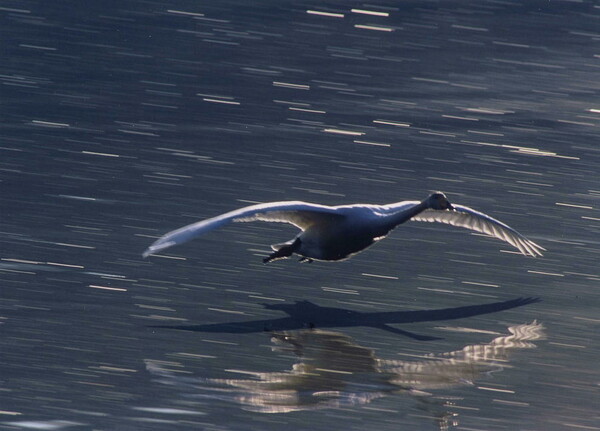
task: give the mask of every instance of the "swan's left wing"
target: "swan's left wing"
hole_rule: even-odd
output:
[[[167,233],[154,242],[143,254],[144,257],[172,246],[184,243],[207,232],[221,227],[232,222],[260,221],[289,223],[303,230],[315,224],[327,225],[344,217],[333,207],[297,201],[284,201],[253,205],[236,210],[188,225]]]
[[[509,243],[518,249],[522,254],[535,257],[540,256],[545,249],[521,234],[507,225],[487,215],[465,206],[453,204],[454,210],[426,210],[410,219],[414,221],[435,222],[439,222],[469,229],[489,235]]]

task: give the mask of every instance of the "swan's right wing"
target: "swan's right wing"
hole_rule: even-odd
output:
[[[296,201],[286,201],[253,205],[229,212],[216,217],[194,223],[170,232],[164,235],[156,241],[143,253],[144,257],[172,246],[184,243],[198,236],[232,222],[262,221],[290,223],[305,231],[312,224],[325,223],[343,217],[332,207]]]
[[[454,210],[434,210],[428,209],[410,219],[416,221],[439,222],[469,229],[486,234],[507,242],[517,248],[522,254],[535,257],[540,256],[545,249],[507,225],[485,214],[461,205],[453,205]]]

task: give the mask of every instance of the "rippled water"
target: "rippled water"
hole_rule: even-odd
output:
[[[0,429],[213,430],[337,429],[600,430],[598,346],[599,162],[598,8],[587,2],[380,2],[376,4],[333,2],[153,2],[43,2],[14,0],[0,4],[0,27],[2,32],[0,186]],[[452,202],[470,206],[504,221],[547,249],[543,258],[526,258],[499,241],[443,225],[405,224],[371,249],[345,262],[301,264],[292,259],[262,265],[270,244],[293,238],[294,227],[258,223],[233,225],[155,257],[141,259],[141,253],[156,237],[181,225],[259,201],[300,200],[333,205],[358,202],[384,203],[424,198],[431,190],[443,190]]]

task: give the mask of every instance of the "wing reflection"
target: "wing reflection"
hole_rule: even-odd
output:
[[[526,349],[535,347],[532,341],[543,339],[543,326],[535,321],[529,324],[512,326],[507,329],[511,335],[498,337],[486,344],[467,345],[461,350],[431,356],[423,361],[405,361],[381,360],[379,368],[381,371],[393,374],[392,382],[397,385],[411,388],[415,390],[431,390],[451,387],[461,384],[473,384],[477,377],[485,373],[501,370],[508,363],[510,351],[514,349]]]
[[[485,373],[501,370],[508,363],[509,351],[536,347],[532,341],[543,339],[543,326],[535,321],[529,324],[508,327],[509,335],[500,336],[485,344],[468,345],[460,350],[439,354],[431,354],[418,361],[406,361],[378,359],[372,349],[358,345],[353,338],[339,332],[316,330],[287,331],[272,333],[273,350],[291,352],[298,358],[291,370],[280,372],[244,372],[248,377],[232,379],[204,379],[180,377],[156,362],[147,362],[147,369],[168,384],[221,394],[222,398],[236,401],[248,410],[265,413],[281,413],[366,404],[377,398],[399,393],[405,393],[415,396],[421,407],[435,417],[441,429],[447,429],[451,418],[456,415],[447,411],[443,402],[427,391],[469,384]]]

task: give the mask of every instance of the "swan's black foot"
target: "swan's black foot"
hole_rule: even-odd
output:
[[[283,245],[278,249],[272,253],[267,257],[263,259],[263,263],[267,263],[274,260],[283,259],[289,257],[297,250],[300,245],[300,240],[296,239],[293,243]]]
[[[263,258],[263,263],[265,264],[270,262],[276,260],[284,259],[290,256],[292,254],[288,255],[284,256],[285,255],[279,255],[278,252],[274,252],[276,253],[273,253],[267,257]]]
[[[313,261],[313,259],[306,257],[305,258],[304,256],[299,259],[299,262],[304,263],[304,262],[308,263],[312,263]]]

